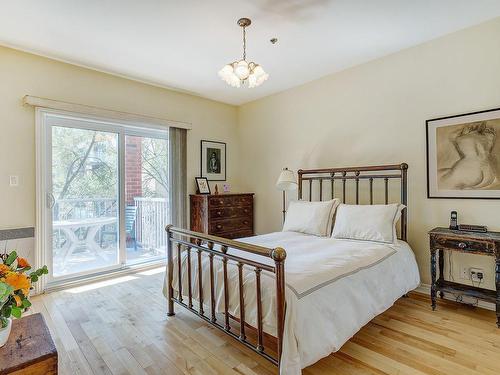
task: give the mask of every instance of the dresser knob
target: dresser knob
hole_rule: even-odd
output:
[[[248,223],[248,221],[246,220],[242,222],[244,223],[243,224],[247,225]]]
[[[217,211],[217,215],[220,216],[222,215],[222,212],[221,211]]]
[[[221,226],[220,224],[216,226],[217,229],[221,229],[222,228],[222,224]]]
[[[244,213],[248,213],[249,212],[248,209],[244,209]]]
[[[224,200],[220,199],[222,200],[219,200],[219,203],[222,204],[224,203]]]
[[[467,246],[467,244],[463,242],[460,242],[458,245],[459,248],[461,249],[465,249]]]

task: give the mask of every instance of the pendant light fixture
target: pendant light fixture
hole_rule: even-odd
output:
[[[253,62],[247,62],[246,57],[246,27],[251,26],[251,20],[247,18],[240,18],[237,23],[243,30],[243,55],[242,59],[226,65],[217,73],[225,82],[234,87],[240,87],[243,85],[248,84],[249,88],[257,87],[267,80],[269,76],[263,69],[261,66]]]

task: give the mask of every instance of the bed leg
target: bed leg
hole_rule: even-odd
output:
[[[172,285],[173,279],[173,264],[172,245],[171,241],[172,235],[170,231],[171,225],[167,225],[166,229],[167,233],[167,243],[168,273],[168,283],[167,287],[168,295],[168,307],[167,316],[174,316],[175,314],[174,310],[173,289]]]

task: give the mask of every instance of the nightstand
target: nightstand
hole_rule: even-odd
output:
[[[473,232],[468,232],[453,230],[446,228],[435,228],[429,232],[430,240],[431,266],[431,276],[432,280],[431,289],[431,295],[432,309],[436,310],[436,295],[438,291],[442,298],[444,292],[456,293],[476,298],[496,304],[497,325],[500,329],[500,232],[494,232],[481,233]],[[443,271],[444,265],[444,250],[473,254],[491,256],[495,257],[495,271],[496,291],[466,285],[445,280]],[[439,252],[439,278],[437,278],[436,261],[436,252]]]

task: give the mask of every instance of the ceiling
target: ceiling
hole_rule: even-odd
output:
[[[335,72],[400,50],[466,27],[500,16],[500,0],[229,0],[26,0],[20,1],[0,0],[0,44],[103,71],[237,105],[287,89]],[[250,17],[253,23],[247,30],[247,56],[264,67],[271,77],[263,85],[252,89],[230,87],[216,75],[223,65],[240,57],[242,52],[241,31],[235,21],[241,17]],[[278,44],[272,45],[268,40],[278,37]]]

